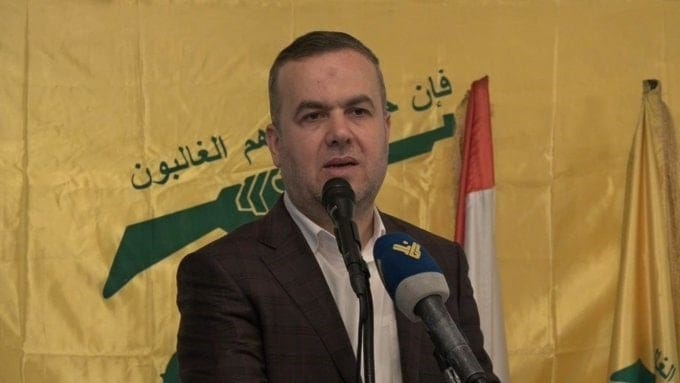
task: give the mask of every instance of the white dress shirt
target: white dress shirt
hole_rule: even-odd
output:
[[[336,242],[335,236],[312,221],[294,206],[288,195],[284,193],[284,204],[296,224],[300,228],[320,267],[338,308],[355,353],[358,339],[359,301],[350,285],[348,273]],[[362,257],[367,264],[370,275],[370,284],[373,301],[374,313],[374,343],[375,377],[376,383],[402,383],[401,372],[400,355],[394,306],[380,278],[373,255],[373,246],[377,238],[385,234],[385,229],[377,209],[374,213],[373,235],[361,251]]]

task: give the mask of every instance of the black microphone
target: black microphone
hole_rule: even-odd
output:
[[[441,356],[456,373],[463,383],[476,382],[486,382],[485,373],[473,353],[467,341],[451,317],[444,304],[449,295],[448,285],[440,268],[426,250],[411,237],[402,233],[392,233],[379,237],[374,246],[374,254],[382,280],[388,292],[401,312],[412,321],[416,322],[422,319],[432,340]]]
[[[345,179],[339,178],[334,178],[327,181],[324,185],[322,193],[322,203],[334,224],[336,240],[349,274],[351,286],[357,296],[366,295],[368,290],[367,286],[369,275],[368,269],[364,260],[362,259],[360,251],[361,245],[360,238],[356,224],[353,220],[353,216],[355,203],[355,195],[349,183]]]
[[[361,381],[360,376],[360,367],[362,358],[359,358],[363,341],[364,378],[366,383],[375,383],[373,306],[369,280],[370,276],[366,263],[361,256],[361,243],[356,224],[353,220],[355,201],[355,195],[347,180],[340,178],[334,178],[327,181],[324,185],[322,193],[322,203],[333,222],[336,240],[348,272],[351,287],[359,299],[359,336],[357,344],[357,382]]]

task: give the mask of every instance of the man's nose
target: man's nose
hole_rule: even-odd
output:
[[[349,143],[353,134],[352,131],[351,121],[343,113],[331,114],[328,121],[326,137],[326,141],[328,145],[343,145]]]

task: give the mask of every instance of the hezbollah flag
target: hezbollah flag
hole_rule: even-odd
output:
[[[610,357],[610,382],[642,383],[663,382],[680,382],[680,377],[674,320],[669,263],[669,256],[678,256],[677,249],[672,249],[671,237],[678,234],[672,232],[672,206],[670,192],[678,178],[671,170],[678,160],[673,152],[675,139],[667,110],[661,98],[657,80],[645,80],[643,84],[643,98],[641,116],[637,127],[629,160],[628,170],[618,294]]]
[[[459,194],[456,223],[456,241],[464,246],[470,267],[469,273],[473,287],[475,298],[479,307],[481,328],[484,335],[484,346],[492,360],[495,372],[503,382],[509,383],[509,377],[502,305],[494,242],[494,172],[488,82],[487,76],[472,83],[467,102],[463,140],[462,164],[459,185]]]

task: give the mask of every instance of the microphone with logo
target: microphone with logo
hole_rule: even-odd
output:
[[[374,256],[384,285],[400,311],[409,319],[414,322],[422,320],[439,354],[440,361],[446,362],[445,375],[451,367],[462,383],[486,383],[485,373],[458,327],[451,317],[444,304],[449,295],[448,285],[440,268],[426,250],[411,237],[403,233],[390,233],[379,238],[374,245]]]

